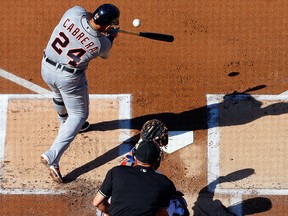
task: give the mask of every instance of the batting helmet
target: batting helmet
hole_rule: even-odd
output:
[[[103,4],[97,8],[94,12],[93,15],[93,19],[96,24],[101,26],[110,25],[119,25],[119,20],[120,12],[118,8],[115,5],[111,4]]]

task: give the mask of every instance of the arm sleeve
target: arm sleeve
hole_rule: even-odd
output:
[[[109,170],[106,175],[104,180],[99,190],[99,194],[100,192],[105,198],[109,199],[111,197],[112,193],[112,170]]]
[[[111,49],[112,45],[111,41],[109,40],[107,36],[102,36],[100,39],[101,45],[101,49],[99,53],[99,56],[104,59],[107,59],[109,57],[109,53]]]

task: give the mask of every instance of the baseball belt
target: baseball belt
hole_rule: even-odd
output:
[[[50,59],[46,56],[45,52],[43,52],[44,58],[46,62],[54,66],[58,69],[61,69],[67,72],[72,73],[80,73],[84,72],[84,70],[76,69],[69,68],[61,64],[55,62]]]

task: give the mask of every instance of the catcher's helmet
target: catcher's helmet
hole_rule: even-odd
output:
[[[108,25],[119,25],[119,20],[120,12],[118,8],[115,5],[111,4],[103,4],[97,8],[94,12],[93,15],[93,19],[96,24],[101,26]]]
[[[161,155],[161,150],[159,146],[153,141],[145,141],[143,140],[138,143],[136,148],[134,152],[136,158],[142,162],[145,163],[153,165],[151,164],[153,164],[160,159]]]

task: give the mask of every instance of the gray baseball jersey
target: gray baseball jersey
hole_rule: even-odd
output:
[[[61,19],[59,23],[54,30],[49,41],[45,50],[46,55],[52,60],[58,63],[64,64],[72,67],[76,67],[82,69],[86,68],[90,60],[99,56],[103,58],[108,58],[108,54],[111,47],[111,43],[109,39],[101,35],[100,32],[95,31],[89,24],[89,16],[86,10],[79,6],[75,6],[66,12]]]
[[[88,117],[89,111],[89,100],[87,79],[85,73],[89,62],[98,56],[102,58],[107,58],[112,44],[108,37],[103,35],[99,32],[94,30],[89,23],[90,14],[81,7],[75,6],[67,11],[63,16],[53,32],[44,51],[44,56],[42,60],[41,74],[43,79],[53,92],[53,96],[54,106],[58,114],[61,125],[59,132],[51,147],[44,153],[47,157],[49,161],[49,165],[58,165],[61,157],[70,144],[76,136]]]

